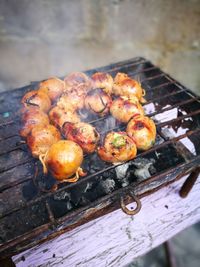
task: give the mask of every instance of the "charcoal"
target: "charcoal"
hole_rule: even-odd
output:
[[[152,172],[156,172],[156,170],[153,165],[155,163],[155,159],[151,158],[153,159],[142,158],[142,157],[140,158],[136,158],[133,162],[133,166],[135,166],[136,167],[134,173],[134,174],[139,180],[143,180],[148,178],[151,177],[152,173],[151,175]]]

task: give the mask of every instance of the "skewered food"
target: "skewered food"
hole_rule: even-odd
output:
[[[47,152],[51,146],[53,144],[59,141],[61,138],[60,132],[57,129],[57,128],[52,125],[47,125],[44,127],[43,125],[39,125],[34,127],[31,132],[27,137],[27,144],[31,151],[33,156],[34,157],[38,158],[43,155],[47,153]]]
[[[91,79],[85,74],[81,72],[74,72],[72,73],[66,77],[65,78],[64,80],[66,88],[65,87],[65,92],[70,93],[75,93],[80,96],[85,96],[89,90],[90,90],[92,86]]]
[[[27,136],[36,125],[41,125],[44,127],[49,124],[49,119],[47,115],[48,114],[46,114],[38,108],[31,108],[27,109],[22,109],[21,114],[22,112],[22,127],[19,133],[23,137],[27,137]]]
[[[125,96],[130,97],[134,96],[138,98],[141,103],[145,103],[145,99],[143,97],[145,94],[145,92],[140,83],[135,80],[130,78],[127,74],[123,73],[118,73],[115,78],[114,81],[113,90],[113,94],[121,96]]]
[[[60,129],[62,129],[63,124],[66,122],[70,122],[75,123],[80,121],[80,119],[77,114],[77,113],[70,110],[66,110],[58,106],[56,106],[52,108],[49,113],[49,117],[52,124]]]
[[[93,126],[87,123],[83,122],[78,122],[80,123],[71,124],[73,123],[65,123],[62,130],[63,134],[66,138],[75,142],[80,145],[84,152],[89,153],[93,153],[95,150],[98,142],[100,138],[100,136],[99,134]]]
[[[99,88],[103,89],[104,92],[110,95],[111,93],[112,95],[113,79],[111,75],[107,73],[98,72],[94,74],[93,74],[91,78],[92,79],[93,87],[94,89]]]
[[[28,92],[23,96],[23,97],[21,102],[23,106],[28,108],[31,107],[37,107],[41,109],[42,111],[47,112],[48,112],[51,107],[51,102],[47,94],[46,93],[35,90],[33,90]]]
[[[130,120],[130,121],[127,126],[127,128],[126,130],[128,135],[133,138],[135,142],[138,149],[143,150],[147,150],[152,147],[155,142],[156,134],[156,127],[153,121],[153,120],[148,117],[144,116],[137,116]]]
[[[39,87],[39,91],[44,92],[47,94],[52,101],[53,102],[63,93],[65,88],[65,82],[55,77],[53,77],[40,83]]]
[[[74,92],[71,93],[62,95],[57,103],[57,107],[58,106],[66,110],[69,110],[74,111],[78,109],[82,109],[84,106],[84,96],[79,95]]]
[[[42,160],[44,173],[50,172],[56,179],[62,182],[75,182],[79,179],[79,175],[84,176],[85,174],[81,168],[80,167],[82,163],[83,159],[83,152],[80,146],[74,142],[69,140],[61,140],[56,143],[52,145]],[[70,176],[75,175],[74,178]]]
[[[109,162],[115,163],[124,162],[132,159],[135,158],[135,157],[137,153],[137,149],[135,143],[132,138],[129,137],[126,132],[111,132],[106,135],[104,142],[104,145],[98,148],[98,154],[102,160]]]
[[[112,102],[112,98],[110,96],[100,89],[95,89],[93,90],[92,90],[86,95],[85,100],[85,107],[93,113],[100,115],[98,116],[103,116],[109,113],[110,107]]]
[[[126,123],[134,116],[137,115],[144,115],[144,111],[137,98],[132,96],[131,98],[121,97],[118,98],[114,100],[110,108],[110,112],[112,115],[114,117],[121,122]]]

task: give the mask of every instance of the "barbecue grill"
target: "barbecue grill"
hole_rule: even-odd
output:
[[[136,58],[129,60],[84,72],[90,75],[98,71],[108,72],[114,77],[118,71],[126,73],[131,77],[139,80],[146,91],[146,97],[147,102],[144,106],[146,114],[154,119],[157,129],[157,136],[155,145],[147,151],[138,153],[135,159],[126,163],[114,165],[101,161],[96,154],[88,155],[84,157],[83,169],[87,171],[87,176],[81,178],[75,183],[67,183],[61,184],[56,192],[47,191],[56,182],[49,176],[43,178],[40,164],[31,155],[25,144],[21,143],[21,139],[18,133],[20,126],[18,114],[21,98],[26,92],[37,88],[38,82],[34,82],[27,86],[0,95],[0,187],[1,194],[0,219],[0,254],[2,258],[11,256],[72,229],[88,221],[120,208],[128,214],[137,213],[140,208],[140,198],[154,192],[164,186],[175,181],[185,174],[197,170],[200,162],[200,106],[199,97],[144,58]],[[103,137],[109,130],[124,130],[125,126],[110,116],[103,118],[98,118],[94,115],[80,114],[84,120],[94,125]],[[128,210],[125,205],[134,200],[137,204],[136,210]]]

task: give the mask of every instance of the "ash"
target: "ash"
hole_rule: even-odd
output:
[[[64,191],[60,191],[62,192],[56,194],[53,196],[54,200],[65,200],[69,201],[71,198],[71,197],[70,193]]]
[[[112,193],[110,192],[114,191],[115,187],[115,181],[113,179],[109,178],[105,180],[102,180],[99,185],[101,190],[107,194]]]
[[[156,170],[154,166],[152,165],[156,162],[155,159],[137,158],[132,163],[134,167],[136,167],[135,171],[134,169],[134,174],[140,181],[148,178],[151,177],[152,174],[156,173]]]
[[[129,179],[130,175],[129,171],[128,173],[129,167],[132,163],[125,163],[122,165],[118,166],[115,168],[116,174],[116,179],[117,179],[120,184],[121,182],[121,186],[124,187],[128,186],[130,183]]]

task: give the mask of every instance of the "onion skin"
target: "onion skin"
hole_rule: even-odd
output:
[[[135,157],[137,153],[137,149],[134,140],[127,135],[126,132],[111,132],[106,135],[104,142],[104,145],[98,148],[98,154],[100,158],[104,161],[108,162],[117,163],[124,162],[132,159],[135,158]]]
[[[144,111],[137,98],[136,97],[128,98],[119,97],[113,101],[111,106],[110,108],[110,112],[114,118],[121,122],[126,123],[133,117],[136,115],[144,115]]]
[[[96,89],[91,91],[86,95],[85,100],[85,107],[91,112],[100,116],[104,116],[109,113],[111,104],[112,104],[112,99],[110,96],[100,89]]]
[[[70,122],[75,123],[80,121],[80,119],[77,114],[77,113],[70,110],[66,110],[58,106],[55,106],[50,110],[49,115],[50,120],[53,125],[60,129],[62,129],[63,124],[66,122]]]
[[[56,77],[52,77],[44,81],[39,84],[39,91],[43,92],[47,94],[51,100],[53,102],[60,97],[62,93],[63,93],[65,89],[65,85],[64,81],[61,80]]]
[[[34,158],[39,158],[40,155],[42,155],[46,154],[49,149],[54,143],[58,142],[61,138],[60,132],[57,129],[57,128],[52,125],[46,125],[45,127],[40,125],[34,127],[31,132],[27,137],[27,144],[30,149]]]
[[[104,92],[110,95],[112,94],[113,80],[112,76],[111,75],[107,73],[98,72],[94,74],[93,74],[91,78],[92,80],[93,85],[92,85],[95,90],[95,88],[99,88],[103,89]]]
[[[135,80],[130,78],[127,74],[123,73],[118,73],[115,78],[114,80],[113,89],[113,94],[117,95],[118,96],[122,96],[133,97],[131,96],[137,97],[140,102],[142,103],[146,102],[145,101],[143,97],[145,95],[145,91],[144,90],[141,86],[140,83]]]
[[[65,123],[62,130],[64,136],[69,140],[71,140],[75,142],[80,145],[80,146],[86,154],[87,153],[93,153],[96,149],[97,144],[100,138],[100,136],[99,134],[93,126],[87,123],[81,122],[79,123],[74,124],[70,123]]]
[[[149,118],[145,116],[138,116],[130,120],[130,122],[128,123],[126,131],[129,136],[134,139],[135,142],[138,149],[143,151],[147,150],[153,146],[155,142],[156,136],[156,127],[152,119]]]
[[[27,110],[23,108],[21,112],[22,114],[22,127],[19,133],[22,137],[26,138],[33,128],[37,125],[41,125],[44,127],[49,124],[49,119],[46,113],[37,108],[31,108],[27,109]]]
[[[31,90],[33,91],[30,91],[24,95],[21,101],[22,105],[27,108],[32,107],[36,107],[40,108],[44,113],[48,112],[51,107],[51,101],[47,94],[46,93],[35,90]]]
[[[51,146],[46,155],[44,159],[45,164],[48,170],[57,180],[62,181],[66,181],[73,175],[77,172],[81,165],[83,160],[83,152],[80,146],[74,142],[69,140],[61,140]]]

